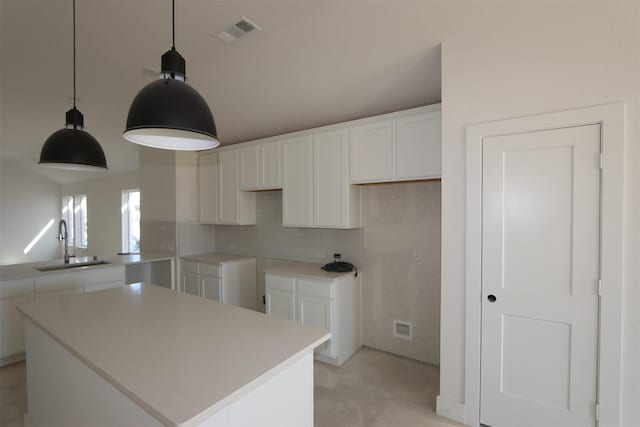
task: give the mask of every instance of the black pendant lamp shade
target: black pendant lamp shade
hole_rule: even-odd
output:
[[[108,169],[104,152],[96,139],[84,130],[84,119],[82,114],[76,107],[76,61],[75,0],[73,0],[73,71],[74,107],[66,112],[65,128],[59,130],[50,135],[45,142],[41,150],[39,163],[47,166],[70,170],[101,170]]]
[[[72,170],[84,170],[107,169],[106,159],[103,151],[97,140],[87,132],[83,130],[83,114],[75,107],[66,112],[66,127],[55,132],[47,138],[42,148],[39,163],[44,164],[48,166]]]
[[[172,0],[173,47],[162,56],[162,78],[147,85],[137,94],[132,103],[128,114],[126,128],[123,134],[126,139],[134,143],[155,148],[190,151],[210,149],[219,146],[214,118],[204,98],[194,89],[186,83],[185,60],[175,49],[175,0]]]
[[[203,150],[213,148],[219,145],[216,128],[213,116],[205,100],[198,92],[185,82],[185,59],[173,48],[162,56],[162,78],[150,83],[141,90],[133,100],[129,112],[124,136],[127,140],[142,145],[157,148],[177,150]]]

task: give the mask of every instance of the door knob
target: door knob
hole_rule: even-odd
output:
[[[496,296],[492,294],[490,294],[490,296],[489,294],[487,298],[488,300],[488,301],[492,303],[496,301]]]

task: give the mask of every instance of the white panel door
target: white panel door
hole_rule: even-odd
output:
[[[259,145],[259,170],[260,180],[259,184],[261,188],[266,189],[282,188],[281,171],[281,156],[280,141],[275,142],[265,143]]]
[[[255,190],[259,188],[258,175],[258,146],[244,148],[239,150],[240,183],[240,188],[243,190]]]
[[[493,427],[522,426],[595,426],[599,263],[600,125],[584,126],[488,138],[483,139],[483,195],[481,401],[481,423]]]
[[[344,227],[349,225],[348,198],[348,188],[350,184],[348,176],[348,132],[343,130],[314,134],[314,170],[315,174],[314,181],[314,225],[326,227]]]
[[[282,144],[283,172],[283,225],[288,226],[311,226],[313,221],[313,200],[312,193],[313,189],[312,156],[312,138],[308,136],[285,141]]]
[[[219,152],[218,157],[219,178],[218,217],[219,224],[234,224],[239,222],[239,205],[238,207],[239,189],[238,177],[239,173],[238,154],[238,149],[233,149]]]
[[[218,222],[218,155],[216,151],[211,153],[201,154],[199,158],[199,191],[200,213],[200,222],[207,224],[214,224]]]
[[[350,128],[350,141],[351,183],[361,183],[393,180],[394,173],[393,168],[394,120],[385,120],[374,123]]]

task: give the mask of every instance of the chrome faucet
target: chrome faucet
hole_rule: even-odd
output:
[[[64,240],[65,244],[64,245],[64,264],[69,264],[70,257],[68,251],[68,238],[67,225],[65,220],[61,219],[59,223],[58,237],[57,240],[60,241]],[[64,233],[63,235],[62,229],[64,225]]]

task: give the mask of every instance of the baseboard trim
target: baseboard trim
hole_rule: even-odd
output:
[[[440,415],[454,420],[461,423],[466,424],[465,419],[465,405],[459,402],[446,398],[442,396],[438,395],[436,401],[436,413]]]

